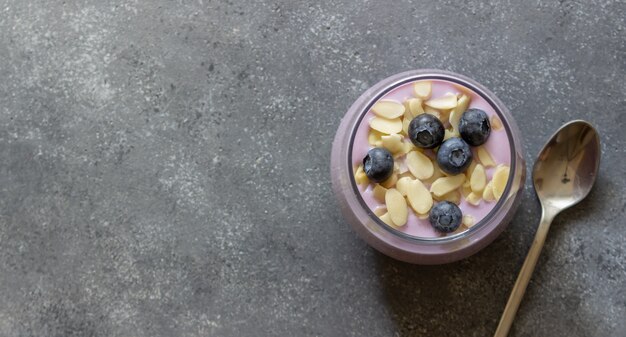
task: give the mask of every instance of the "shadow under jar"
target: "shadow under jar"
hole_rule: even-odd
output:
[[[332,185],[343,215],[360,237],[373,247],[384,254],[402,261],[419,264],[443,264],[463,259],[477,252],[493,241],[504,229],[512,217],[520,201],[525,177],[525,165],[520,132],[511,114],[501,101],[490,91],[472,79],[448,71],[425,69],[405,72],[384,79],[367,90],[352,105],[342,120],[332,145],[331,164]],[[374,183],[357,184],[355,173],[370,148],[381,146],[372,144],[370,121],[376,117],[371,108],[378,102],[391,100],[405,105],[409,109],[408,99],[416,98],[415,83],[426,81],[431,82],[432,90],[431,98],[423,98],[421,107],[428,112],[438,114],[433,109],[423,104],[426,100],[453,94],[459,97],[466,95],[470,98],[469,108],[478,108],[486,112],[491,122],[491,133],[486,143],[480,146],[493,158],[495,165],[484,165],[487,182],[492,180],[499,166],[508,166],[508,177],[504,186],[500,187],[498,200],[479,200],[478,204],[468,202],[465,192],[457,203],[463,213],[473,220],[471,225],[461,227],[453,233],[439,233],[431,226],[426,214],[418,214],[408,206],[408,222],[402,226],[388,225],[379,216],[386,203],[375,197],[373,190]],[[402,162],[407,157],[400,152],[394,154],[396,163],[404,175],[411,176]],[[454,131],[448,119],[450,112],[442,109],[440,117],[448,129]],[[430,150],[419,150],[434,162],[436,167],[435,153]],[[478,147],[472,147],[473,159],[479,165]],[[433,179],[423,179],[424,186],[430,189]],[[409,138],[404,136],[403,143],[409,143]]]

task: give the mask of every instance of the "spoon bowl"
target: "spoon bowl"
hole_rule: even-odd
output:
[[[599,136],[595,128],[585,121],[575,120],[564,125],[554,134],[541,151],[533,168],[533,184],[539,199],[544,207],[555,208],[559,211],[571,207],[586,197],[589,193],[595,181],[599,165],[601,152]]]
[[[547,235],[552,220],[559,212],[576,204],[588,195],[595,181],[598,172],[601,153],[599,136],[595,128],[585,121],[577,120],[567,123],[557,130],[541,151],[533,168],[533,183],[537,194],[542,206],[541,220],[536,235],[519,274],[501,318],[495,334],[496,337],[505,337],[508,333],[529,281],[534,270]]]

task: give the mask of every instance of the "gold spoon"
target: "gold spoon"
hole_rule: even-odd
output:
[[[599,136],[594,127],[585,121],[576,120],[563,125],[551,138],[546,144],[540,153],[533,169],[533,183],[542,207],[542,216],[536,235],[510,295],[496,331],[494,337],[505,337],[508,333],[527,286],[534,270],[547,235],[551,222],[557,214],[583,200],[589,193],[594,183],[598,170],[601,153]]]

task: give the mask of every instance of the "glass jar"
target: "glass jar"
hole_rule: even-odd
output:
[[[525,177],[525,165],[520,132],[510,112],[493,93],[475,81],[467,77],[447,71],[427,69],[404,72],[384,79],[367,90],[351,106],[341,122],[333,142],[331,158],[331,174],[333,190],[339,202],[343,215],[360,237],[373,247],[384,254],[402,261],[419,264],[441,264],[456,261],[474,254],[490,243],[503,231],[513,215],[521,199]],[[412,81],[429,80],[443,80],[455,83],[473,91],[489,103],[501,120],[509,141],[510,153],[510,173],[504,193],[493,208],[487,215],[466,231],[457,234],[440,237],[421,237],[409,236],[386,225],[366,205],[357,187],[354,177],[352,159],[352,142],[362,119],[376,101],[394,89]]]

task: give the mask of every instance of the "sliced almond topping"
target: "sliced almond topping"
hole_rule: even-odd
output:
[[[458,205],[460,204],[461,196],[461,194],[458,189],[456,189],[440,197],[436,197],[432,198],[438,201],[448,201]]]
[[[417,213],[416,216],[420,219],[424,220],[429,218],[429,214],[421,214]]]
[[[466,197],[466,201],[471,204],[475,206],[476,206],[480,203],[481,199],[481,194],[477,194],[477,193],[472,192]]]
[[[387,212],[380,216],[379,215],[379,219],[385,223],[386,224],[390,226],[395,227],[395,225],[392,221],[389,213]]]
[[[505,190],[509,175],[510,169],[507,165],[499,165],[496,169],[492,181],[492,187],[494,196],[496,200],[499,200]]]
[[[470,180],[475,168],[478,164],[477,161],[473,160],[472,160],[468,168],[467,168],[465,173],[467,178],[466,183],[469,183],[469,179]]]
[[[402,132],[402,122],[400,118],[390,119],[379,117],[373,117],[369,123],[371,128],[385,134],[394,134]]]
[[[405,117],[403,118],[402,119],[402,135],[407,136],[408,136],[408,131],[411,120],[410,118]]]
[[[382,206],[378,206],[374,211],[374,214],[379,217],[380,217],[386,213],[387,213],[387,211],[386,207]]]
[[[460,187],[465,181],[465,175],[463,174],[453,176],[445,177],[438,178],[440,179],[435,180],[431,186],[430,190],[435,196],[440,197]]]
[[[407,194],[407,191],[409,187],[409,185],[413,179],[409,177],[403,177],[399,178],[396,184],[396,189],[404,196],[408,195]]]
[[[419,81],[414,84],[414,92],[417,97],[423,99],[427,99],[430,97],[432,89],[432,83],[429,81]]]
[[[420,214],[424,214],[428,213],[431,208],[433,204],[433,200],[430,193],[423,183],[418,180],[410,180],[407,190],[407,198],[411,207],[416,213]]]
[[[392,188],[396,183],[398,178],[396,173],[394,172],[391,176],[391,177],[384,181],[380,183],[383,187],[388,188]]]
[[[408,111],[410,112],[410,117],[411,119],[419,115],[424,113],[424,110],[422,106],[422,100],[418,98],[411,98],[407,100]],[[405,112],[405,119],[407,115]]]
[[[406,224],[408,216],[408,210],[406,201],[402,194],[395,189],[388,189],[385,198],[385,202],[392,221],[396,226],[402,226]]]
[[[412,151],[417,151],[422,152],[422,150],[414,146],[414,144],[409,141],[406,141],[402,143],[404,147],[403,152],[406,154]]]
[[[502,123],[498,116],[494,115],[491,118],[491,126],[493,130],[500,130],[503,128]]]
[[[472,193],[471,186],[471,185],[470,181],[465,181],[467,182],[463,184],[461,188],[461,192],[464,198],[467,198],[470,193]]]
[[[381,203],[385,201],[385,196],[387,189],[382,186],[378,184],[376,184],[373,189],[372,191],[373,197]]]
[[[405,107],[400,103],[395,101],[389,100],[380,100],[372,106],[372,111],[378,116],[388,119],[392,119],[397,118],[403,115],[405,111]]]
[[[462,216],[462,224],[469,228],[471,228],[475,223],[474,217],[471,215],[467,214]]]
[[[426,107],[426,109],[424,111],[425,113],[430,114],[434,116],[438,119],[441,119],[441,112],[438,110],[430,107]]]
[[[383,147],[390,151],[392,153],[396,153],[401,152],[404,148],[402,141],[403,137],[401,135],[397,134],[392,134],[390,135],[386,135],[381,137]]]
[[[368,136],[368,142],[369,144],[374,146],[375,145],[377,141],[381,141],[381,138],[383,134],[375,130],[370,130]]]
[[[440,110],[440,114],[439,118],[441,122],[445,125],[449,120],[449,117],[451,110],[442,110],[441,112]]]
[[[382,140],[377,140],[374,145],[376,147],[382,147]]]
[[[451,130],[446,129],[445,132],[444,136],[444,140],[446,140],[453,137],[459,137],[459,135],[457,131],[455,129]]]
[[[460,94],[462,95],[458,98],[457,105],[452,111],[456,111],[459,115],[459,116],[463,114],[467,109],[469,105],[470,101],[469,96],[468,96],[464,94]]]
[[[433,174],[430,178],[421,180],[423,183],[427,184],[431,184],[437,179],[441,177],[445,176],[445,174],[440,168],[436,161],[433,161]]]
[[[441,110],[451,109],[455,108],[457,105],[457,98],[456,94],[448,93],[444,95],[437,98],[434,98],[426,101],[425,104],[426,105],[436,109],[443,109]]]
[[[482,192],[485,187],[487,183],[487,176],[484,167],[480,164],[478,164],[473,171],[470,182],[471,182],[471,187],[472,191],[478,194]]]
[[[495,197],[493,193],[492,184],[493,181],[490,181],[485,187],[482,194],[482,198],[486,201],[494,201],[495,199]]]
[[[410,151],[406,156],[406,162],[409,170],[416,178],[421,179],[426,179],[430,178],[433,174],[434,170],[432,161],[428,157],[422,153],[418,151]]]
[[[354,175],[355,181],[358,185],[367,184],[369,183],[369,181],[366,174],[365,173],[362,165],[359,165]]]
[[[452,128],[458,133],[459,127],[459,123],[463,112],[459,112],[455,110],[452,110],[449,117],[449,122]]]
[[[489,153],[484,146],[480,146],[477,150],[477,155],[480,162],[486,167],[491,167],[495,166],[495,163],[493,159]]]
[[[433,108],[429,106],[425,106],[423,110],[424,110],[424,113],[426,113],[430,114],[435,115],[435,116],[440,115],[441,111],[437,109]]]
[[[404,177],[410,177],[411,179],[415,179],[415,177],[410,173],[411,172],[407,170],[407,172],[401,173],[399,176],[399,178]]]

